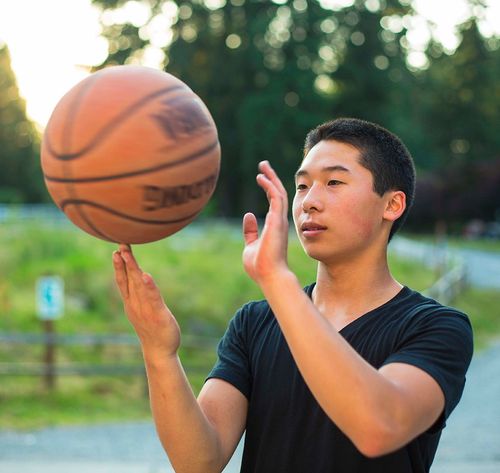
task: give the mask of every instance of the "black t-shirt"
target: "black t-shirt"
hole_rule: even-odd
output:
[[[340,333],[363,358],[377,369],[388,363],[401,362],[417,366],[432,376],[440,386],[445,396],[445,408],[442,416],[430,429],[396,452],[376,458],[366,458],[328,417],[316,401],[300,374],[275,317],[266,301],[251,302],[243,306],[230,321],[228,328],[218,347],[218,361],[208,377],[222,379],[232,384],[245,395],[249,402],[241,473],[413,473],[428,472],[434,457],[445,420],[459,401],[464,387],[466,371],[472,357],[472,331],[468,318],[457,310],[443,306],[405,286],[392,300],[360,317],[342,329]],[[304,289],[311,296],[314,284]]]

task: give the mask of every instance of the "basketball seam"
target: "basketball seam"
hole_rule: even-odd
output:
[[[62,211],[69,205],[75,205],[78,209],[80,205],[85,205],[99,209],[116,216],[125,219],[139,223],[142,223],[156,225],[162,225],[166,224],[179,223],[183,221],[188,220],[196,216],[201,211],[199,210],[189,215],[180,218],[169,220],[150,220],[132,216],[122,213],[98,203],[83,199],[65,199],[59,202],[59,205]]]
[[[132,177],[155,172],[177,166],[185,164],[189,162],[209,156],[209,153],[219,146],[218,138],[215,141],[206,147],[193,153],[188,156],[175,161],[160,164],[156,166],[128,172],[105,176],[97,176],[71,179],[71,178],[62,177],[60,178],[44,174],[44,177],[47,181],[63,183],[82,183],[97,182],[120,179]]]
[[[111,242],[112,242],[116,241],[101,231],[101,230],[97,228],[89,218],[83,211],[83,209],[81,209],[79,205],[76,205],[76,208],[82,218],[93,231],[102,238]],[[77,199],[71,199],[77,201],[79,200]]]
[[[46,139],[47,149],[55,159],[63,161],[71,161],[79,158],[86,154],[99,144],[104,139],[118,126],[124,121],[134,112],[149,102],[157,97],[179,89],[183,89],[183,87],[179,85],[175,85],[175,86],[164,88],[141,98],[126,109],[116,118],[101,129],[89,144],[78,152],[70,153],[58,153],[53,149],[50,138],[50,129],[46,134]]]

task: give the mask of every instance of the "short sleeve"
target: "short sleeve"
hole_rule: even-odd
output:
[[[384,365],[395,362],[411,364],[423,370],[433,377],[442,389],[445,399],[444,420],[448,417],[460,400],[465,385],[466,373],[472,358],[473,346],[472,328],[468,319],[464,314],[447,307],[441,307],[419,315],[418,321],[412,324],[412,328],[408,331],[400,342],[395,352],[385,360]]]
[[[251,384],[250,366],[246,338],[244,318],[247,306],[243,306],[230,321],[226,331],[219,343],[217,348],[218,360],[206,379],[217,378],[225,380],[237,388],[248,399],[250,398]]]

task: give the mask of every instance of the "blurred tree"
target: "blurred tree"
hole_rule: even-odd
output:
[[[420,90],[420,115],[425,118],[420,124],[426,138],[428,153],[419,162],[421,168],[427,169],[428,173],[422,176],[420,186],[427,193],[425,197],[418,191],[416,206],[408,224],[417,223],[427,228],[439,221],[447,221],[452,229],[458,229],[463,222],[472,219],[493,220],[500,215],[500,135],[498,131],[498,110],[500,106],[500,44],[497,37],[487,40],[480,34],[475,17],[460,26],[461,43],[453,55],[445,54],[439,44],[431,43],[427,52],[434,57],[428,70],[419,74]]]
[[[234,0],[230,2],[181,2],[178,7],[169,2],[149,2],[151,9],[150,25],[154,23],[156,17],[168,15],[167,10],[174,8],[173,41],[166,51],[165,69],[185,81],[205,102],[213,115],[218,127],[223,154],[221,173],[216,195],[218,212],[227,216],[238,215],[242,210],[264,206],[259,189],[254,185],[258,161],[270,158],[278,171],[291,184],[291,175],[300,162],[302,146],[306,131],[329,117],[328,97],[324,97],[314,86],[317,75],[311,66],[318,61],[318,51],[322,41],[320,23],[332,15],[316,2],[297,0],[291,5],[282,5],[272,2]],[[114,25],[104,30],[107,37],[126,34],[131,35],[130,44],[138,41],[128,25]],[[105,64],[123,63],[123,49],[110,54]],[[116,6],[117,2],[95,1],[105,7]]]
[[[150,9],[150,19],[141,28],[125,23],[106,26],[103,32],[110,42],[110,54],[103,66],[139,60],[154,38],[150,32],[158,18],[172,16],[172,42],[165,49],[165,69],[185,81],[206,103],[218,125],[223,154],[221,175],[216,196],[218,209],[223,215],[234,216],[249,208],[266,208],[254,180],[257,162],[269,158],[291,188],[293,173],[299,164],[304,137],[307,131],[321,122],[339,115],[354,115],[381,122],[387,126],[396,123],[400,129],[404,128],[402,121],[395,118],[396,113],[383,113],[398,94],[396,87],[387,87],[389,73],[397,81],[401,81],[405,71],[407,80],[412,79],[400,58],[399,37],[395,34],[380,35],[380,20],[385,15],[404,14],[410,10],[395,0],[384,1],[384,7],[371,1],[371,10],[367,10],[366,2],[358,0],[351,8],[323,9],[322,2],[301,0],[275,2],[249,0],[172,2],[159,0],[144,2]],[[107,10],[120,7],[127,3],[114,0],[93,0]],[[399,98],[405,97],[400,86]],[[116,47],[117,41],[125,46]]]
[[[493,40],[487,41],[481,36],[474,20],[461,27],[462,43],[454,55],[446,55],[438,43],[430,43],[427,53],[430,62],[420,70],[409,66],[408,56],[410,49],[407,33],[410,16],[414,14],[411,0],[354,0],[346,7],[333,0],[194,0],[190,1],[146,0],[131,2],[124,0],[94,0],[108,15],[103,15],[104,35],[109,40],[110,50],[107,60],[100,66],[139,62],[155,53],[165,69],[182,79],[205,101],[217,124],[223,153],[221,175],[214,204],[218,213],[227,216],[236,216],[248,209],[264,212],[266,205],[254,181],[258,161],[269,158],[288,184],[301,158],[301,149],[305,133],[321,122],[337,116],[355,116],[380,123],[398,134],[412,151],[418,168],[438,173],[453,160],[453,165],[487,155],[493,160],[500,136],[496,131],[494,116],[499,102],[499,51]],[[113,12],[127,11],[131,4],[140,5],[148,12],[142,21],[133,21],[120,14],[114,22]],[[444,188],[437,184],[426,188]]]
[[[39,159],[39,137],[34,125],[27,117],[24,99],[20,98],[14,74],[11,68],[9,51],[6,45],[0,44],[0,160],[2,172],[0,174],[0,202],[4,203],[37,202],[47,198],[42,176]]]
[[[499,158],[500,138],[498,131],[498,111],[500,107],[500,50],[498,41],[487,42],[480,34],[475,18],[460,26],[461,42],[454,54],[449,55],[442,52],[442,48],[437,44],[431,44],[429,50],[435,57],[422,79],[421,103],[426,120],[422,124],[434,152],[433,160],[425,162],[426,167],[437,168],[462,165],[467,161],[479,161]]]

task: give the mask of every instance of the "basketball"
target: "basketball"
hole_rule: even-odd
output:
[[[208,202],[215,188],[219,173],[220,161],[220,148],[216,126],[205,104],[185,83],[168,73],[151,68],[139,66],[112,66],[94,73],[77,84],[64,95],[54,108],[43,135],[41,151],[41,164],[47,189],[56,204],[74,224],[91,235],[110,242],[134,244],[156,241],[173,234],[192,222]]]

